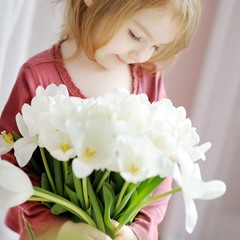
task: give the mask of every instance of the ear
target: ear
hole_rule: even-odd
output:
[[[84,0],[85,4],[89,7],[92,5],[93,1],[94,0]]]

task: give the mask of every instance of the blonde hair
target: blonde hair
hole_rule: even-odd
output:
[[[61,37],[63,39],[70,38],[74,38],[79,52],[82,48],[90,59],[94,60],[95,51],[107,43],[124,24],[127,20],[140,11],[145,9],[156,8],[164,8],[171,11],[175,20],[178,25],[178,31],[174,40],[163,48],[158,54],[153,57],[146,63],[146,67],[153,64],[168,62],[176,58],[175,56],[185,48],[188,47],[194,32],[199,21],[201,9],[201,0],[94,0],[90,8],[86,5],[84,0],[67,0],[65,16]]]

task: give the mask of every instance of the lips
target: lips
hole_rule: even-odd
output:
[[[116,54],[116,57],[119,62],[123,64],[128,64],[128,63],[124,61],[121,57],[118,57],[120,56]]]

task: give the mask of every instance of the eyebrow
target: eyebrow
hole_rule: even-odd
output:
[[[154,41],[153,37],[149,32],[141,23],[136,20],[133,20],[134,23],[139,27],[141,31],[143,31],[148,38],[152,41]]]

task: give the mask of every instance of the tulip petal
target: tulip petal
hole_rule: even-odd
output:
[[[37,146],[37,144],[33,142],[27,140],[29,139],[21,138],[14,143],[14,148],[15,152],[14,154],[19,165],[21,167],[25,166],[30,160],[34,151],[36,150]]]
[[[75,158],[72,163],[72,166],[73,172],[77,178],[82,178],[86,177],[90,175],[94,169],[89,165],[85,164],[84,162],[79,160],[80,159]]]
[[[225,183],[219,180],[214,180],[204,183],[204,193],[201,197],[201,199],[205,200],[209,200],[217,198],[223,195],[226,191],[226,187]]]
[[[33,194],[33,189],[32,184],[28,176],[19,168],[5,160],[1,160],[0,163],[0,197],[1,195],[0,202],[0,207],[8,208],[11,207],[19,205],[23,203],[29,199]]]
[[[185,205],[185,224],[186,230],[188,233],[192,233],[194,229],[197,222],[198,217],[196,207],[194,201],[189,197],[185,194],[183,194],[184,201]]]

